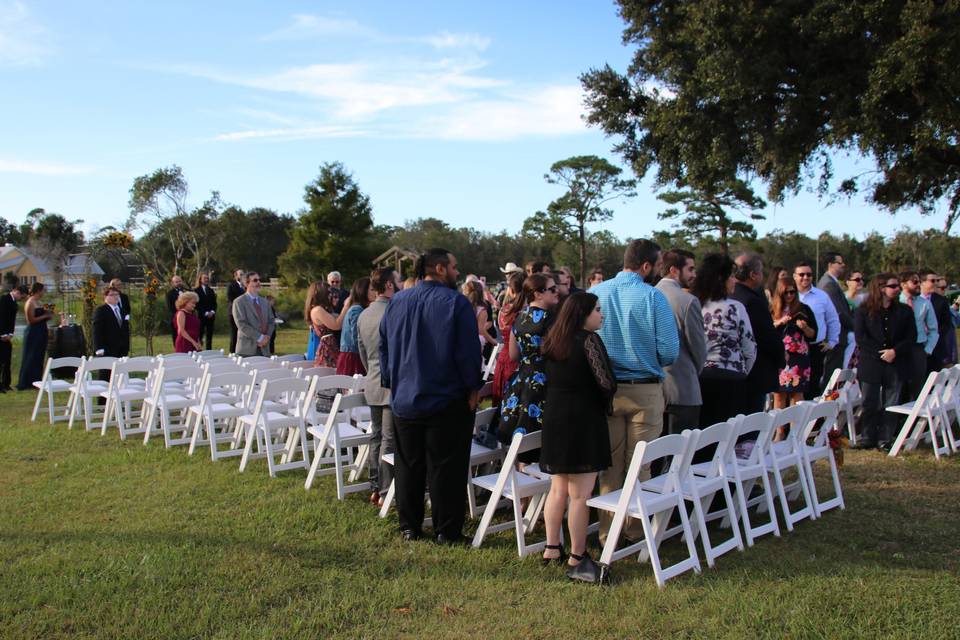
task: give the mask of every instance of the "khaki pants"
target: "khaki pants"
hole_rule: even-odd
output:
[[[611,450],[612,464],[607,470],[600,473],[600,493],[604,494],[621,489],[637,443],[642,441],[649,442],[661,436],[665,404],[661,384],[624,384],[619,386],[613,401],[613,415],[608,417],[608,426]],[[629,519],[621,534],[636,541],[643,537],[642,526],[635,520]],[[612,512],[602,511],[599,518],[601,543],[605,542],[612,518]],[[640,480],[649,479],[649,467],[644,467],[640,473]]]

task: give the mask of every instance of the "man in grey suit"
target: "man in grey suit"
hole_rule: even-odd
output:
[[[664,416],[664,434],[679,434],[685,429],[698,427],[702,401],[699,384],[699,375],[705,361],[707,348],[701,305],[697,298],[683,289],[690,289],[695,277],[695,263],[693,253],[681,250],[670,250],[663,255],[661,272],[662,278],[656,286],[666,297],[672,309],[677,324],[680,341],[679,354],[675,362],[664,369],[666,376],[662,386],[666,406]]]
[[[400,288],[399,275],[393,267],[382,267],[372,273],[370,286],[377,293],[376,298],[358,317],[357,324],[359,355],[367,372],[364,391],[365,398],[370,407],[372,436],[370,445],[369,476],[372,490],[370,503],[382,504],[382,497],[389,488],[392,478],[392,467],[381,460],[382,454],[393,453],[393,436],[392,415],[390,407],[390,390],[381,387],[379,347],[380,338],[379,329],[381,321],[391,298]]]
[[[267,300],[260,296],[261,283],[259,274],[255,272],[247,272],[245,276],[246,292],[234,300],[232,307],[232,316],[237,326],[238,334],[237,342],[235,351],[238,355],[247,357],[259,355],[270,356],[270,338],[275,326],[274,317]]]
[[[839,343],[825,355],[822,378],[819,383],[821,389],[828,382],[834,370],[844,366],[843,357],[850,335],[854,328],[853,314],[839,283],[845,272],[845,263],[842,255],[830,251],[826,256],[826,271],[819,281],[817,286],[828,295],[839,317],[840,325]]]

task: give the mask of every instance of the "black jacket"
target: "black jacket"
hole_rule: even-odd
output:
[[[168,291],[166,295],[166,305],[171,318],[176,314],[176,302],[180,294],[186,290],[186,289],[182,287],[173,288]]]
[[[122,322],[118,323],[115,314],[109,305],[103,304],[96,308],[93,315],[93,348],[95,352],[101,349],[105,352],[101,355],[116,357],[124,357],[129,354],[130,344],[130,323],[121,315]]]
[[[193,291],[198,295],[199,299],[196,311],[201,320],[206,320],[205,313],[209,311],[217,311],[217,295],[215,290],[207,284],[205,292],[203,286],[198,287]]]
[[[132,309],[129,296],[125,293],[121,292],[120,295],[120,302],[119,304],[121,312],[121,315],[125,317],[131,314]]]
[[[738,282],[731,298],[740,302],[746,308],[757,346],[757,358],[745,382],[748,393],[764,393],[772,391],[778,387],[779,371],[785,364],[785,353],[781,334],[774,328],[767,298],[763,293]]]
[[[890,307],[875,315],[869,314],[865,304],[861,304],[856,310],[854,320],[856,342],[859,348],[858,377],[860,381],[877,384],[882,382],[882,372],[885,367],[895,367],[901,379],[907,379],[911,373],[912,363],[911,352],[918,336],[914,312],[906,305],[894,300]],[[897,354],[893,363],[886,363],[880,359],[880,350],[893,348]],[[885,314],[888,332],[884,333],[884,316]]]
[[[933,307],[938,326],[939,338],[931,356],[938,365],[949,364],[950,359],[948,338],[950,333],[955,330],[953,324],[949,308],[949,303],[945,296],[935,293],[931,293],[930,301]]]
[[[12,334],[14,330],[19,306],[10,293],[3,293],[0,297],[0,335]]]

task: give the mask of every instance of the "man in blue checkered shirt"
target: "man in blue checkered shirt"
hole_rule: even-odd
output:
[[[599,333],[609,354],[617,380],[618,389],[613,402],[613,413],[608,419],[612,461],[611,467],[600,474],[600,490],[602,494],[621,489],[637,443],[641,441],[651,441],[661,436],[665,405],[662,383],[665,376],[664,369],[675,361],[679,353],[680,341],[675,319],[667,298],[650,284],[660,269],[661,255],[660,247],[651,241],[641,239],[630,242],[624,254],[624,269],[614,278],[598,284],[589,290],[598,297],[605,319]],[[631,521],[624,531],[626,538],[638,540],[643,537],[639,521]],[[601,516],[601,541],[605,541],[611,518],[605,512]],[[645,468],[641,473],[644,478],[650,474]]]

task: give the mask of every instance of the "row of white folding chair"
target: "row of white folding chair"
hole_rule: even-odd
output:
[[[906,416],[888,455],[893,458],[903,450],[911,450],[916,448],[922,439],[929,439],[937,461],[943,456],[955,452],[957,444],[952,432],[950,412],[948,408],[948,402],[952,402],[955,407],[956,388],[957,380],[956,367],[930,373],[915,401],[887,407],[886,411]]]
[[[318,378],[307,379],[288,377],[272,380],[263,380],[259,387],[258,397],[252,412],[238,418],[245,442],[239,469],[243,473],[251,459],[266,458],[270,477],[274,477],[278,471],[299,468],[310,469],[310,449],[308,444],[305,417],[316,393]],[[297,450],[301,451],[300,459],[295,458]]]
[[[251,372],[244,370],[234,363],[232,369],[207,370],[201,383],[199,402],[188,409],[188,424],[192,426],[188,454],[192,456],[198,446],[209,445],[211,460],[215,461],[221,458],[241,455],[239,424],[238,419],[250,412],[246,402],[253,392],[254,384],[254,376]],[[219,447],[224,443],[231,445],[225,451]]]
[[[151,392],[147,382],[160,365],[159,361],[150,357],[123,358],[115,362],[111,370],[110,379],[106,390],[100,393],[99,397],[106,400],[101,425],[101,435],[106,435],[109,426],[113,423],[117,426],[121,439],[125,440],[128,435],[143,433],[145,429],[144,421],[143,404]],[[142,373],[145,377],[137,377]]]
[[[271,359],[276,362],[290,364],[306,363],[305,354],[290,354],[286,355],[275,355],[271,356]]]
[[[144,444],[147,444],[152,436],[163,435],[165,448],[189,443],[190,439],[189,435],[188,412],[190,407],[198,403],[201,382],[205,372],[202,366],[192,361],[186,362],[181,361],[171,362],[164,360],[153,373],[148,384],[149,394],[143,403],[142,416],[144,431]]]
[[[318,411],[315,402],[310,405],[307,416],[308,430],[313,442],[313,462],[304,487],[309,490],[317,475],[335,474],[338,498],[342,500],[347,493],[370,489],[369,482],[356,482],[366,467],[372,433],[369,422],[369,408],[363,394],[365,380],[364,376],[324,375],[324,368],[303,371],[301,375],[317,380],[316,392],[326,397],[333,395],[331,406],[327,412]]]
[[[102,357],[85,358],[82,362],[70,391],[70,404],[68,428],[72,429],[78,415],[82,416],[86,430],[93,430],[95,421],[102,420],[104,414],[99,410],[93,400],[108,388],[108,382],[94,377],[106,376],[111,370],[118,358],[100,356]]]
[[[44,411],[48,414],[48,418],[51,425],[59,421],[69,421],[72,404],[72,394],[65,405],[56,405],[57,394],[69,393],[75,384],[80,369],[85,358],[77,357],[64,357],[60,358],[48,358],[41,379],[32,383],[38,391],[30,421],[36,421],[39,412]],[[53,370],[68,368],[74,369],[72,380],[54,378]]]

